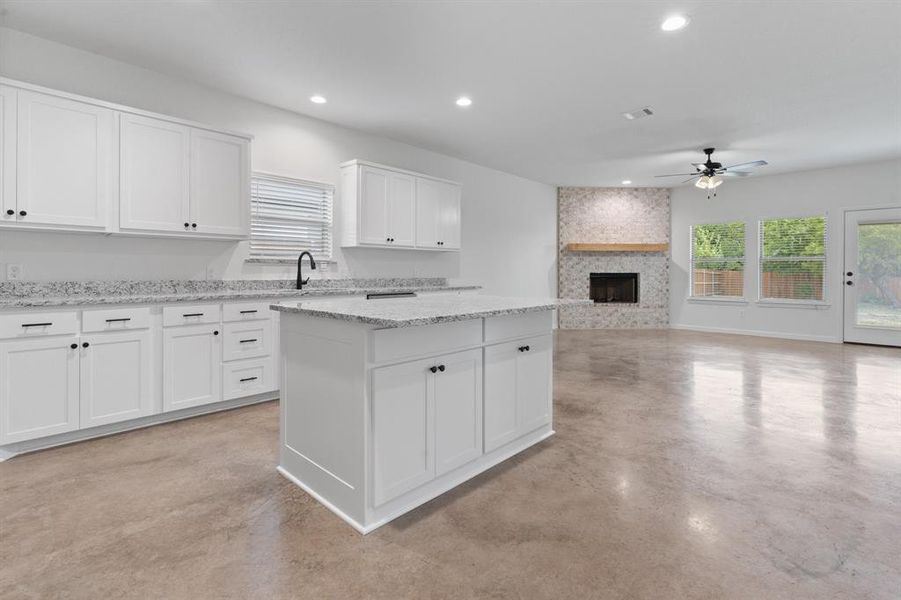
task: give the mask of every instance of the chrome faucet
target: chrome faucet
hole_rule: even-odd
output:
[[[309,276],[305,279],[302,278],[302,260],[304,256],[309,257],[311,269],[316,270],[316,263],[311,253],[307,251],[303,251],[298,257],[297,266],[297,274],[296,289],[300,290],[303,286],[309,282]]]

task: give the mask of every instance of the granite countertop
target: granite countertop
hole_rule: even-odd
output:
[[[450,285],[439,278],[427,279],[343,280],[339,279],[313,282],[302,290],[273,285],[282,282],[258,281],[214,282],[219,285],[203,285],[204,282],[58,282],[27,284],[5,293],[0,288],[0,310],[36,307],[139,304],[268,299],[284,299],[352,295],[364,295],[368,293],[450,291],[478,290],[481,286],[469,285]]]
[[[329,318],[389,328],[435,324],[493,316],[516,314],[556,309],[560,304],[580,303],[584,302],[546,298],[523,298],[480,295],[465,295],[461,296],[438,296],[407,298],[366,300],[362,298],[351,298],[292,304],[272,305],[271,308],[282,312]]]

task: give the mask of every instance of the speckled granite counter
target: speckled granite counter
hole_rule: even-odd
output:
[[[251,299],[283,299],[414,291],[418,292],[478,290],[480,286],[466,285],[451,285],[443,278],[343,279],[312,280],[302,291],[294,289],[294,282],[289,280],[176,280],[154,281],[32,282],[0,282],[0,310],[37,307],[125,304],[153,304],[183,302],[242,300]]]
[[[494,316],[551,310],[563,303],[583,302],[543,298],[522,298],[479,295],[460,296],[438,296],[407,298],[366,300],[362,298],[350,298],[284,305],[271,305],[272,309],[287,313],[297,313],[310,316],[323,317],[383,327],[400,327],[426,325]]]

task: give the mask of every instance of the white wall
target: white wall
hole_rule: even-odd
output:
[[[463,186],[462,221],[462,250],[459,254],[388,250],[336,249],[336,262],[325,275],[382,276],[441,276],[484,285],[486,292],[514,295],[556,295],[556,188],[391,140],[356,131],[193,84],[118,61],[0,27],[0,74],[6,77],[253,134],[253,169],[329,183],[339,182],[338,163],[355,158],[367,159],[461,182]],[[74,279],[263,278],[291,276],[291,267],[244,264],[247,243],[120,238],[95,235],[0,231],[0,263],[23,263],[26,280]],[[298,99],[298,108],[307,108],[305,99]],[[336,202],[336,222],[342,218]]]
[[[741,181],[729,180],[720,187],[718,197],[707,201],[705,191],[690,187],[680,187],[672,191],[671,294],[671,326],[675,328],[703,329],[826,341],[842,341],[843,238],[844,209],[901,205],[901,160],[771,176],[757,176]],[[767,306],[755,302],[758,296],[757,255],[759,250],[757,222],[762,218],[824,215],[827,219],[826,308],[804,308]],[[693,224],[722,222],[743,219],[747,224],[745,296],[749,301],[746,305],[722,304],[688,301],[690,229]]]

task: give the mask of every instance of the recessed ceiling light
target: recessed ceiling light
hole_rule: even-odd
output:
[[[456,105],[462,107],[467,107],[471,105],[472,104],[472,100],[468,97],[464,96],[460,96],[456,101]]]
[[[661,25],[661,29],[665,31],[675,31],[684,28],[688,24],[689,20],[687,17],[680,15],[672,15],[664,20],[664,21]]]
[[[310,101],[317,104],[324,104],[328,101],[327,100],[324,96],[320,95],[314,95],[310,97]]]
[[[633,182],[630,180],[624,180],[620,183],[622,183],[622,185],[629,185]]]

